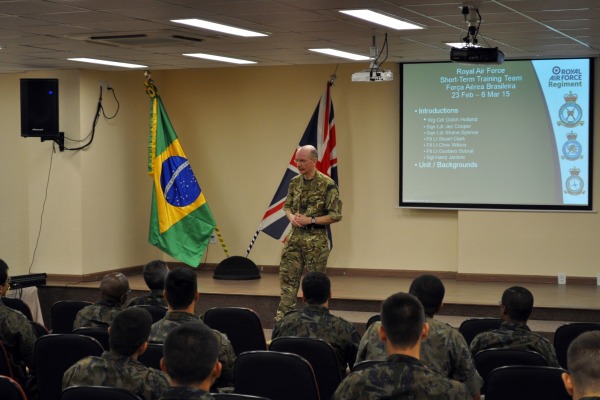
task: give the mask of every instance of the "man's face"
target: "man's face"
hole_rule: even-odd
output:
[[[312,158],[309,150],[301,149],[296,153],[295,161],[297,165],[300,174],[305,175],[310,175],[315,170],[316,166],[316,159]]]

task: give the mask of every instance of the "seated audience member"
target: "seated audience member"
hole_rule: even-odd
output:
[[[342,376],[345,376],[347,366],[351,367],[354,363],[360,340],[360,336],[353,324],[342,318],[330,314],[328,307],[331,296],[331,285],[330,280],[324,273],[315,271],[307,274],[302,281],[302,299],[306,306],[300,310],[294,310],[287,312],[281,320],[275,324],[272,334],[272,338],[284,336],[296,336],[322,339],[330,344],[335,350],[341,370]]]
[[[143,269],[143,274],[144,280],[151,292],[147,294],[133,298],[127,302],[127,306],[148,305],[166,307],[168,306],[164,297],[164,281],[168,271],[167,264],[161,260],[155,260],[146,264]]]
[[[100,300],[96,303],[85,307],[77,313],[73,325],[74,329],[82,327],[108,327],[116,314],[122,310],[128,294],[130,292],[128,279],[123,273],[111,273],[104,276],[100,284]]]
[[[90,356],[78,361],[65,372],[62,385],[63,389],[70,386],[106,386],[126,389],[140,396],[146,400],[157,400],[168,386],[168,381],[163,372],[147,367],[136,359],[146,351],[152,319],[148,311],[133,307],[117,313],[109,328],[109,337],[110,351],[104,352],[101,357]]]
[[[475,368],[469,348],[463,336],[454,328],[433,318],[442,308],[445,292],[445,288],[442,282],[438,277],[431,275],[421,275],[413,280],[409,289],[409,293],[415,296],[423,305],[429,327],[428,336],[421,342],[421,361],[430,368],[444,376],[464,383],[475,400],[480,398],[480,390],[483,384],[483,380]],[[368,360],[384,360],[386,356],[386,344],[379,339],[378,330],[382,322],[376,322],[367,329],[361,340],[357,358],[357,362]]]
[[[388,355],[386,361],[349,374],[342,382],[334,394],[333,400],[413,399],[469,399],[470,395],[465,385],[459,382],[448,379],[424,365],[419,359],[422,340],[427,336],[428,328],[423,307],[417,298],[410,294],[398,293],[387,298],[383,303],[381,309],[381,324],[378,330],[381,340],[386,342],[386,347]]]
[[[166,389],[160,400],[204,400],[213,399],[209,392],[211,387],[219,376],[221,372],[221,365],[218,359],[219,346],[214,332],[201,322],[188,322],[177,327],[168,334],[164,344],[163,352],[164,356],[161,362],[161,369],[170,377],[170,387]]]
[[[544,357],[550,366],[559,367],[559,365],[553,345],[545,338],[539,334],[533,333],[527,325],[527,321],[533,309],[534,299],[532,293],[525,288],[518,286],[507,288],[503,293],[501,303],[501,316],[502,322],[499,328],[491,331],[480,333],[472,340],[470,348],[473,355],[475,355],[482,350],[492,348],[510,348],[530,350],[538,352]]]
[[[567,361],[569,369],[569,373],[563,373],[562,377],[566,390],[573,398],[573,400],[600,400],[600,331],[590,331],[582,334],[575,339],[570,345],[567,352]]]
[[[28,319],[20,312],[5,306],[0,299],[0,339],[6,348],[11,366],[15,377],[25,389],[28,378],[27,367],[32,370],[34,366],[34,347],[36,339],[35,333]],[[8,266],[5,261],[0,259],[0,293],[3,298],[9,289],[9,281]]]
[[[150,333],[150,341],[155,342],[164,343],[168,333],[178,326],[187,322],[194,321],[198,321],[202,323],[199,316],[195,314],[195,305],[198,299],[199,295],[197,288],[197,277],[195,272],[189,268],[179,267],[169,271],[165,280],[165,295],[168,305],[168,311],[163,319],[153,324]],[[216,330],[213,330],[219,343],[219,354],[218,358],[222,366],[222,371],[221,376],[216,383],[216,387],[222,387],[231,386],[233,382],[233,369],[236,357],[232,346],[226,335]]]

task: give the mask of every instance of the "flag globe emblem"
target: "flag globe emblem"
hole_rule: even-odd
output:
[[[189,162],[186,158],[178,156],[171,156],[163,162],[161,170],[160,182],[166,201],[171,205],[177,207],[184,207],[193,203],[201,195],[201,189],[191,168]]]

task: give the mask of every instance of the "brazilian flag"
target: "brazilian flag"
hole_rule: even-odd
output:
[[[147,79],[145,85],[151,101],[150,128],[148,150],[148,173],[154,179],[149,234],[149,242],[172,257],[193,267],[197,267],[200,263],[216,224],[203,194],[170,121],[157,90],[152,81]]]

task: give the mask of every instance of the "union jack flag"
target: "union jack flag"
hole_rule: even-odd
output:
[[[251,250],[258,235],[261,231],[272,237],[284,242],[291,227],[283,209],[290,181],[295,176],[299,174],[295,161],[297,149],[305,145],[313,145],[318,152],[317,170],[329,176],[338,184],[335,125],[333,104],[330,95],[330,88],[333,83],[333,79],[328,81],[324,92],[320,99],[297,148],[295,149],[281,182],[247,250],[246,258]],[[328,233],[331,241],[331,234],[328,226]]]

